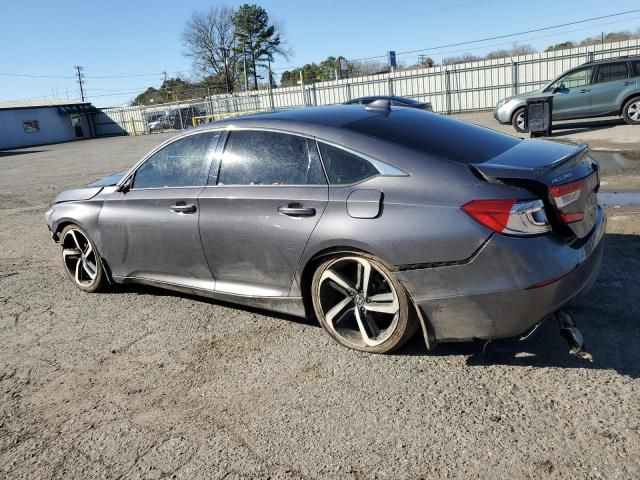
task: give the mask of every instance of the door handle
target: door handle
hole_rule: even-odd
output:
[[[196,205],[194,204],[174,204],[169,207],[171,211],[178,213],[182,213],[187,214],[196,212]]]
[[[298,206],[291,205],[286,207],[279,207],[278,209],[279,213],[290,216],[295,217],[304,217],[315,216],[316,212],[315,208]]]
[[[626,81],[622,83],[623,86],[627,86],[631,84],[631,83],[632,82]]]
[[[585,89],[587,88],[579,90],[579,93],[586,93],[590,91],[590,89]]]

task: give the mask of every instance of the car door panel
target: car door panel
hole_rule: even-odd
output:
[[[216,290],[224,293],[267,297],[288,295],[296,268],[308,239],[324,211],[328,198],[328,186],[273,187],[269,186],[220,186],[206,188],[199,197],[201,211],[200,230],[206,257],[216,280]],[[314,214],[292,215],[284,214],[279,211],[282,207],[311,209],[315,210]]]
[[[216,280],[216,290],[223,293],[267,297],[288,297],[298,263],[308,240],[324,211],[328,200],[328,187],[314,140],[278,132],[243,130],[233,130],[228,136],[216,184],[206,187],[199,196],[200,220],[200,233],[205,254],[212,273]]]
[[[636,79],[629,77],[629,66],[627,62],[614,62],[598,66],[598,70],[596,74],[596,82],[592,85],[591,100],[592,108],[591,106],[592,116],[612,114],[618,114],[625,99],[636,90]]]
[[[215,132],[200,132],[177,139],[155,152],[137,167],[136,171],[123,182],[123,187],[106,197],[99,218],[103,240],[104,256],[114,277],[125,278],[138,278],[208,289],[214,289],[214,280],[206,261],[199,232],[199,212],[198,196],[206,184],[220,134]]]
[[[558,120],[576,118],[585,118],[590,116],[591,92],[591,78],[594,67],[586,67],[568,73],[559,79],[551,86],[547,89],[553,94],[553,119]]]

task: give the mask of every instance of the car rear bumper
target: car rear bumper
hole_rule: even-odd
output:
[[[569,303],[577,296],[588,291],[595,282],[601,267],[602,244],[606,223],[604,212],[599,207],[596,225],[587,238],[568,244],[548,235],[531,238],[519,238],[493,235],[473,258],[461,264],[399,271],[396,275],[406,288],[428,324],[433,342],[504,338],[517,336]]]

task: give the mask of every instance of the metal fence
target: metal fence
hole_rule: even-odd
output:
[[[360,96],[375,95],[398,95],[431,102],[435,111],[448,114],[491,109],[501,98],[538,89],[569,69],[591,60],[640,54],[640,40],[624,41],[528,55],[417,69],[397,71],[390,73],[289,87],[268,89],[225,95],[216,95],[197,100],[146,107],[120,107],[101,109],[106,119],[105,125],[112,122],[105,130],[119,129],[129,134],[151,133],[152,116],[173,110],[191,109],[200,115],[183,115],[179,122],[174,122],[172,128],[187,128],[196,123],[247,113],[304,106],[338,104]]]

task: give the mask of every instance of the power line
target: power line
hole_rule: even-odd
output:
[[[513,33],[469,41],[455,43],[421,49],[397,52],[396,55],[402,55],[413,54],[426,51],[440,50],[446,48],[459,46],[512,37],[522,35],[564,27],[597,20],[636,13],[640,12],[640,8],[632,10],[606,15],[555,25]],[[358,59],[348,60],[351,62],[370,60],[384,58],[386,58],[386,55],[378,55],[380,56],[375,56]]]

